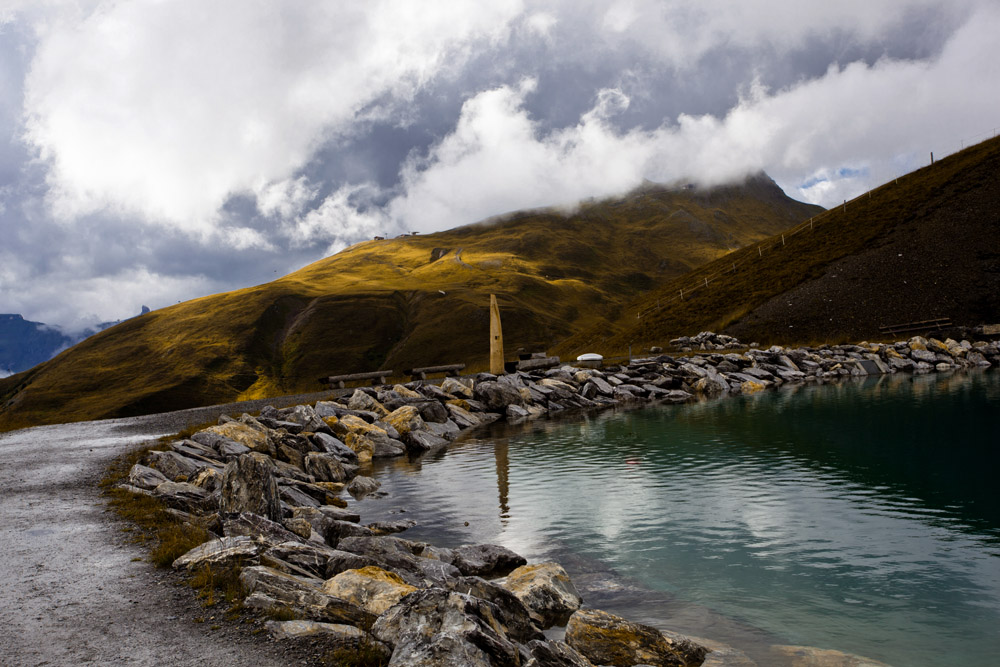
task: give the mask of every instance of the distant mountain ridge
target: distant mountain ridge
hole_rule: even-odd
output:
[[[519,348],[542,351],[588,326],[610,325],[620,317],[623,306],[636,296],[732,250],[779,232],[823,210],[788,198],[766,174],[760,173],[734,184],[710,188],[645,185],[621,197],[583,203],[575,211],[535,210],[511,214],[438,233],[362,242],[273,282],[181,303],[123,323],[91,337],[49,361],[0,382],[0,428],[159,412],[241,399],[319,390],[316,378],[325,375],[384,369],[400,372],[411,367],[463,362],[472,367],[485,364],[489,354],[489,296],[498,296],[508,357]]]
[[[26,320],[19,314],[0,314],[0,377],[8,376],[31,368],[38,364],[50,359],[60,352],[98,332],[119,324],[122,320],[105,322],[75,334],[67,334],[57,326]],[[141,315],[150,312],[148,307],[143,306]]]

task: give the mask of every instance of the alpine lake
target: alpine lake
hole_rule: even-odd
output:
[[[697,403],[575,415],[477,431],[446,448],[415,459],[378,463],[374,472],[385,494],[356,503],[365,520],[412,518],[420,523],[403,536],[447,547],[471,543],[501,543],[535,562],[555,560],[566,568],[588,605],[664,629],[731,644],[762,665],[777,664],[771,645],[810,646],[856,654],[894,665],[995,665],[1000,646],[1000,370],[917,375],[900,374],[833,384],[800,386]]]

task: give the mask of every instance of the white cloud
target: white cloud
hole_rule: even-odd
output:
[[[382,94],[404,99],[443,68],[459,66],[473,45],[498,39],[521,7],[515,0],[481,3],[470,1],[418,5],[402,0],[349,4],[180,0],[168,3],[106,2],[90,13],[48,18],[38,24],[39,43],[25,87],[26,137],[49,165],[50,202],[56,215],[67,219],[107,210],[202,233],[216,222],[216,213],[230,195],[254,190],[259,183],[279,183],[294,176],[323,139],[350,132],[353,118]]]
[[[307,246],[319,242],[328,243],[327,254],[332,254],[355,242],[377,236],[391,235],[400,232],[399,228],[391,222],[382,210],[372,205],[372,197],[378,193],[378,189],[370,184],[344,186],[325,198],[321,205],[285,228],[283,233],[290,238],[293,247]]]

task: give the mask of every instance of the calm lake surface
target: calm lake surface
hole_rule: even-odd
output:
[[[421,523],[404,536],[445,546],[486,541],[506,545],[533,561],[554,559],[565,566],[589,604],[642,622],[729,643],[760,659],[767,644],[809,645],[854,653],[898,665],[996,665],[1000,644],[1000,371],[963,374],[888,377],[836,385],[810,386],[682,406],[660,406],[496,429],[416,460],[381,463],[375,472],[388,495],[358,502],[365,520],[412,517]]]

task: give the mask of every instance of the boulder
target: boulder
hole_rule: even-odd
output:
[[[506,575],[517,568],[527,564],[527,560],[522,556],[502,546],[485,544],[464,546],[453,550],[454,558],[451,563],[465,576],[493,577]]]
[[[322,418],[312,406],[308,405],[298,405],[293,407],[283,409],[276,412],[280,415],[282,420],[295,423],[302,427],[301,431],[315,433],[330,432]]]
[[[146,459],[150,467],[161,472],[167,480],[175,481],[179,479],[187,479],[193,476],[205,463],[188,457],[173,451],[152,451],[147,455]]]
[[[373,537],[374,535],[371,530],[354,522],[344,521],[333,519],[329,519],[323,523],[322,531],[317,531],[322,535],[327,543],[332,546],[337,546],[343,538],[356,537]]]
[[[326,569],[324,574],[326,579],[331,578],[342,572],[349,570],[362,568],[375,565],[376,561],[372,558],[340,550],[334,549],[327,560]]]
[[[304,540],[283,525],[259,515],[247,512],[243,512],[236,515],[231,515],[223,521],[223,532],[226,537],[246,536],[251,538],[256,542],[267,547],[271,547],[285,543],[300,543]]]
[[[191,438],[191,440],[212,448],[224,460],[228,460],[250,451],[248,447],[230,438],[211,430],[205,430],[195,433]]]
[[[420,452],[447,446],[449,442],[447,439],[435,435],[427,430],[420,431],[412,431],[403,436],[408,449],[414,452]]]
[[[425,430],[425,423],[418,408],[411,405],[405,405],[384,416],[382,421],[392,426],[402,436],[413,430]]]
[[[280,521],[282,514],[281,502],[272,461],[263,454],[252,452],[240,456],[226,465],[223,475],[219,510],[222,514],[248,512],[262,516],[275,521]]]
[[[345,444],[356,453],[359,463],[369,463],[374,457],[376,449],[375,441],[362,433],[349,432],[344,437]]]
[[[504,579],[496,582],[513,593],[540,619],[542,629],[562,624],[582,605],[582,599],[564,569],[557,563],[549,562],[540,564],[524,565],[514,570]]]
[[[357,454],[340,440],[334,436],[324,433],[314,433],[311,438],[318,451],[332,454],[345,463],[358,464],[358,459]]]
[[[547,641],[533,640],[526,645],[530,656],[529,660],[525,663],[525,667],[595,667],[587,658],[565,643],[560,641]]]
[[[139,464],[135,464],[131,469],[125,482],[132,486],[148,490],[155,489],[159,484],[169,481],[165,475],[159,471],[153,468]]]
[[[458,398],[471,399],[475,396],[472,386],[464,381],[454,378],[448,377],[443,380],[439,388],[444,392]]]
[[[378,490],[382,483],[371,477],[365,476],[357,476],[347,485],[346,489],[354,498],[359,499]]]
[[[221,487],[223,475],[221,471],[213,467],[204,467],[197,472],[190,482],[196,486],[203,489],[211,494]]]
[[[351,646],[360,644],[366,637],[367,633],[353,626],[341,624],[335,624],[301,620],[283,621],[269,621],[264,625],[274,639],[278,640],[312,638],[322,637],[328,639],[332,639],[336,642]]]
[[[524,405],[524,399],[517,389],[508,384],[494,381],[484,381],[476,384],[474,392],[475,399],[483,403],[488,411],[505,413],[508,405]]]
[[[318,580],[311,580],[287,574],[266,566],[244,567],[240,574],[240,583],[249,594],[261,594],[269,600],[291,609],[305,618],[320,621],[346,624],[366,629],[370,628],[376,617],[369,612],[345,600],[323,593],[320,587],[323,582]]]
[[[572,615],[566,629],[566,643],[594,663],[601,665],[635,665],[640,664],[685,666],[690,665],[701,665],[709,651],[704,647],[686,638],[669,639],[653,627],[631,622],[600,610],[579,610]]]
[[[508,637],[518,642],[523,643],[544,637],[538,627],[536,619],[525,605],[512,593],[503,587],[479,577],[462,577],[449,582],[449,590],[473,596],[490,602],[495,605],[499,613],[498,619]]]
[[[408,541],[389,536],[353,537],[342,538],[337,544],[338,549],[351,552],[369,558],[378,566],[399,575],[406,583],[419,588],[434,586],[446,586],[449,581],[461,576],[461,572],[448,562],[416,556],[413,552],[418,546]]]
[[[418,589],[407,584],[397,575],[375,566],[370,566],[359,569],[353,569],[342,572],[327,580],[321,589],[328,594],[348,601],[378,616],[382,614],[407,595]]]
[[[304,470],[318,481],[329,482],[346,482],[351,477],[351,472],[356,471],[356,466],[346,466],[336,454],[312,452],[305,456],[303,463]]]
[[[433,665],[437,667],[490,667],[498,665],[520,665],[520,658],[517,645],[506,637],[497,618],[498,612],[491,603],[474,597],[436,588],[413,592],[378,618],[372,630],[373,635],[393,648],[392,665]]]
[[[184,569],[194,570],[204,565],[212,566],[255,558],[264,548],[248,536],[237,536],[212,539],[192,549],[175,560],[171,566],[175,569]]]
[[[161,500],[169,507],[191,513],[199,513],[213,509],[211,497],[207,491],[195,485],[184,482],[176,482],[166,481],[158,485],[153,491],[153,495]]]
[[[477,416],[465,409],[455,404],[447,403],[445,406],[449,413],[452,420],[456,423],[459,428],[469,428],[480,425],[481,421]]]
[[[360,389],[356,389],[348,403],[348,408],[352,410],[374,412],[379,418],[383,418],[390,413],[386,408],[373,397]]]
[[[194,434],[192,439],[203,444],[219,441],[212,438],[208,434],[218,435],[242,445],[255,452],[266,454],[272,457],[276,457],[276,445],[270,434],[270,430],[263,426],[258,424],[259,428],[240,422],[231,421],[226,423],[210,427],[201,432]]]

